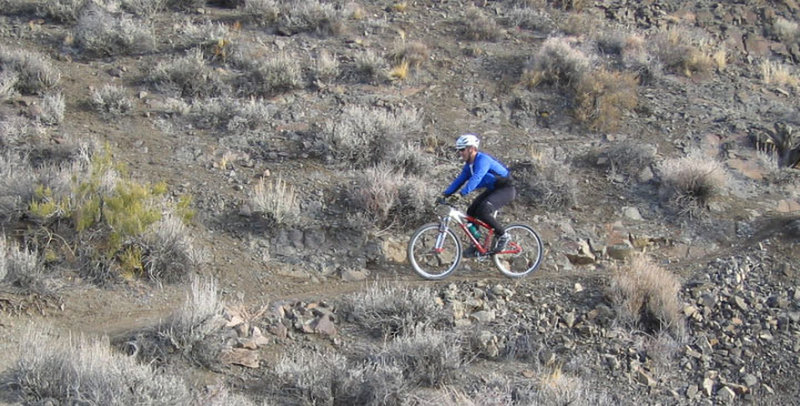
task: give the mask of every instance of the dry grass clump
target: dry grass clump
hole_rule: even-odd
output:
[[[292,224],[299,219],[300,215],[299,200],[294,187],[286,183],[280,175],[271,181],[268,181],[263,178],[254,186],[252,194],[250,198],[250,202],[254,211],[276,223],[281,225]]]
[[[4,223],[16,220],[24,213],[25,206],[30,200],[33,195],[34,189],[32,182],[34,175],[33,168],[24,161],[22,157],[17,153],[10,151],[10,146],[3,142],[1,144],[7,150],[0,155],[0,218]]]
[[[61,74],[50,62],[47,58],[33,51],[11,49],[4,46],[0,46],[0,64],[3,68],[4,78],[4,88],[7,88],[6,93],[10,92],[9,86],[13,83],[13,88],[24,94],[38,94],[51,89],[57,86],[60,80]]]
[[[174,28],[173,35],[176,49],[186,49],[196,47],[200,47],[207,55],[224,60],[228,53],[227,49],[233,45],[232,42],[237,34],[233,27],[222,23],[207,21],[197,21],[188,20],[179,22]]]
[[[393,161],[392,155],[402,147],[410,137],[421,129],[421,116],[419,110],[412,108],[408,108],[392,111],[380,108],[367,108],[359,106],[347,106],[339,117],[329,120],[324,123],[321,136],[325,146],[332,156],[340,161],[356,167],[364,167]]]
[[[530,88],[542,84],[571,87],[579,83],[591,67],[591,59],[582,51],[574,47],[568,39],[559,37],[551,37],[546,40],[528,64],[523,73],[522,82]]]
[[[86,7],[81,13],[74,29],[74,36],[76,44],[88,54],[100,56],[139,54],[155,50],[155,35],[152,28],[148,23],[125,15],[113,15],[99,6]]]
[[[794,74],[789,66],[776,62],[768,60],[763,60],[760,65],[761,78],[765,84],[779,86],[787,86],[795,90],[800,88],[800,79]]]
[[[207,1],[205,0],[167,0],[167,5],[172,8],[187,10],[195,10],[201,8],[205,6]]]
[[[76,21],[81,11],[88,2],[88,0],[44,0],[46,1],[37,2],[36,6],[37,14],[63,23],[72,23]]]
[[[687,214],[692,215],[700,213],[711,200],[720,196],[726,191],[729,181],[728,175],[720,162],[715,159],[705,156],[699,153],[694,153],[682,158],[673,158],[660,163],[657,167],[661,176],[663,192],[680,214]]]
[[[41,260],[38,254],[13,242],[7,242],[5,236],[0,236],[0,254],[3,258],[0,262],[0,282],[11,286],[24,292],[46,293],[44,268]]]
[[[467,9],[464,17],[458,21],[461,36],[468,40],[481,41],[479,40],[497,41],[503,34],[502,30],[494,19],[487,16],[481,9],[471,6]]]
[[[203,51],[199,48],[193,48],[183,56],[166,61],[160,61],[152,67],[147,68],[145,80],[157,90],[182,97],[205,97],[218,96],[227,92],[227,86],[221,81],[219,76],[206,63]]]
[[[415,325],[441,325],[446,322],[446,316],[436,300],[436,293],[426,287],[413,289],[392,285],[379,285],[375,284],[368,287],[365,291],[348,297],[339,307],[341,313],[346,320],[357,325],[377,337],[393,337],[411,331]]]
[[[347,369],[347,359],[338,353],[303,350],[283,355],[274,368],[278,379],[280,390],[285,396],[291,399],[293,404],[304,404],[313,405],[322,404],[331,405],[336,403],[338,391]]]
[[[384,363],[396,366],[402,370],[406,382],[411,385],[420,385],[428,387],[435,387],[452,382],[457,373],[465,362],[462,358],[462,348],[458,335],[438,330],[425,326],[415,326],[385,344],[383,349],[377,357]]]
[[[617,317],[627,325],[639,327],[649,332],[662,331],[670,331],[680,338],[685,332],[684,320],[682,313],[682,305],[679,295],[681,284],[676,276],[660,267],[647,257],[640,255],[633,258],[628,264],[621,266],[614,272],[609,289],[609,296],[617,311]]]
[[[63,121],[65,109],[65,100],[63,94],[60,92],[46,93],[42,100],[40,117],[38,117],[41,122],[46,125],[58,125]]]
[[[99,88],[91,88],[91,103],[97,112],[105,115],[116,116],[122,116],[127,114],[132,110],[133,106],[132,102],[125,89],[122,87],[111,84],[106,84]]]
[[[659,31],[653,38],[653,49],[665,69],[690,77],[697,74],[703,74],[709,72],[717,65],[708,51],[710,47],[709,41],[703,34],[691,30],[676,28]]]
[[[573,113],[578,121],[584,123],[589,128],[596,131],[611,132],[616,131],[620,126],[623,116],[634,109],[638,103],[638,80],[635,74],[623,72],[613,72],[602,69],[582,76],[576,85],[575,92],[576,106]]]
[[[22,348],[19,352],[20,358],[4,377],[2,386],[13,393],[23,404],[36,404],[53,403],[57,404],[136,405],[160,405],[191,404],[193,400],[190,390],[182,378],[156,371],[151,365],[137,363],[134,358],[114,352],[107,339],[88,339],[81,337],[58,337],[53,332],[39,326],[30,326]]]

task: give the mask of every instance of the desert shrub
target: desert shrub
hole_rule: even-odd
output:
[[[552,37],[546,40],[524,69],[522,80],[528,87],[534,87],[540,84],[545,84],[565,86],[572,86],[578,84],[586,73],[591,67],[591,60],[585,53],[574,47],[566,38]]]
[[[372,406],[385,405],[402,405],[408,388],[403,376],[403,370],[394,364],[389,364],[382,362],[365,361],[348,367],[345,375],[336,392],[336,404],[349,405],[368,405]]]
[[[619,267],[613,274],[609,289],[609,296],[617,311],[617,317],[626,325],[639,327],[651,332],[664,330],[672,332],[679,336],[683,335],[685,327],[682,312],[682,305],[679,295],[681,284],[676,276],[660,267],[645,256],[641,255],[633,257],[629,263]]]
[[[202,7],[206,6],[206,0],[167,0],[167,5],[172,8],[188,10],[195,10]]]
[[[610,132],[618,129],[623,115],[633,110],[638,105],[638,81],[635,75],[631,73],[607,71],[602,69],[583,75],[576,85],[575,92],[576,105],[574,111],[576,119],[596,131]]]
[[[6,77],[6,84],[13,82],[16,90],[24,94],[37,94],[54,88],[59,83],[61,75],[59,71],[49,62],[47,58],[35,52],[24,50],[15,50],[4,47],[0,47],[0,64],[3,68],[3,72],[7,71],[14,74]]]
[[[616,401],[613,396],[603,390],[600,385],[594,384],[582,378],[563,371],[560,365],[553,365],[542,368],[538,373],[535,387],[521,388],[517,392],[522,403],[529,404],[556,405],[580,405],[584,406],[597,405],[615,405]]]
[[[150,17],[163,11],[166,9],[168,0],[122,0],[122,5],[124,9],[137,16]]]
[[[236,133],[242,133],[249,130],[258,130],[268,125],[274,115],[276,110],[275,106],[262,99],[250,99],[246,101],[226,96],[200,100],[191,105],[187,113],[198,128],[213,128],[222,129]]]
[[[204,260],[202,253],[194,244],[190,232],[178,216],[169,214],[165,216],[148,231],[142,239],[141,258],[140,262],[142,269],[151,280],[172,282],[183,280],[194,272]]]
[[[17,219],[24,213],[27,204],[33,196],[35,188],[33,182],[35,175],[32,167],[17,153],[8,150],[0,155],[0,219],[3,223],[12,221]]]
[[[303,350],[282,356],[275,366],[275,370],[279,383],[281,391],[294,400],[296,404],[307,404],[311,405],[322,404],[332,405],[336,403],[336,393],[343,375],[345,374],[347,361],[344,356],[337,353],[327,352],[327,353]]]
[[[543,10],[529,7],[515,7],[509,11],[508,16],[509,22],[514,26],[533,31],[547,33],[553,30],[555,24],[550,14]]]
[[[628,139],[623,141],[615,143],[611,145],[599,154],[598,165],[613,174],[620,173],[626,176],[633,176],[639,173],[642,169],[650,167],[655,161],[656,148],[652,145],[640,142],[634,139]]]
[[[300,213],[299,200],[296,192],[293,186],[289,185],[280,175],[271,181],[267,181],[263,178],[254,186],[250,200],[252,206],[254,211],[278,224],[292,224],[299,219]]]
[[[463,38],[476,41],[481,40],[495,41],[501,37],[502,31],[494,19],[488,16],[476,7],[468,7],[463,18],[458,23],[460,34]]]
[[[63,94],[59,91],[54,93],[49,93],[44,95],[41,106],[41,112],[39,119],[43,124],[50,125],[58,125],[64,120],[65,100]]]
[[[89,0],[47,0],[37,3],[37,14],[64,23],[74,23],[78,18],[80,12]]]
[[[418,110],[411,108],[402,109],[394,112],[379,108],[366,108],[358,106],[347,106],[339,117],[325,122],[322,131],[322,139],[330,153],[341,162],[345,162],[356,167],[363,167],[392,161],[391,155],[402,146],[409,137],[421,128],[420,116]]]
[[[245,0],[242,10],[244,13],[252,17],[257,23],[265,25],[271,25],[276,22],[280,13],[280,8],[278,2],[275,0]]]
[[[88,7],[81,12],[74,30],[75,43],[88,54],[99,56],[134,54],[144,53],[155,49],[155,36],[149,24],[141,20],[134,19],[126,15],[114,15],[97,6]]]
[[[354,57],[354,63],[352,67],[352,75],[358,80],[365,82],[370,82],[379,79],[382,71],[385,65],[385,62],[383,58],[372,50],[368,49],[368,50],[358,52]]]
[[[451,382],[464,363],[460,341],[457,335],[424,326],[417,326],[407,330],[402,334],[387,342],[378,356],[384,363],[393,364],[402,370],[407,384],[434,387]]]
[[[800,79],[794,74],[789,66],[779,63],[767,60],[763,60],[760,65],[761,78],[764,83],[770,85],[783,86],[787,86],[792,89],[796,89],[800,88]]]
[[[0,102],[3,102],[15,94],[16,87],[19,80],[19,76],[16,72],[9,70],[0,71]]]
[[[773,22],[771,28],[772,34],[779,40],[789,45],[795,44],[800,36],[800,25],[795,21],[790,21],[783,17],[777,17]]]
[[[778,168],[795,167],[800,163],[800,138],[792,126],[782,122],[775,122],[773,130],[767,130],[763,133],[758,133],[753,136],[753,142],[756,149],[769,156],[775,156],[775,162]]]
[[[714,62],[710,55],[704,49],[709,47],[708,41],[705,36],[697,31],[682,30],[677,27],[657,32],[652,40],[653,50],[666,70],[673,72],[680,73],[688,77],[695,75],[709,72],[714,66]]]
[[[538,161],[531,161],[515,164],[512,171],[517,182],[517,191],[520,198],[528,204],[549,211],[562,211],[573,207],[576,203],[577,182],[570,174],[569,164],[546,158]]]
[[[120,116],[128,114],[132,110],[133,106],[132,102],[125,89],[121,87],[111,84],[107,84],[98,89],[93,87],[91,90],[91,103],[95,110],[100,113],[112,116]]]
[[[342,32],[344,26],[343,17],[337,9],[332,4],[317,0],[300,0],[298,1],[289,1],[281,3],[281,11],[278,16],[277,29],[282,32],[289,34],[294,34],[308,32],[312,32],[327,35],[337,35]]]
[[[191,20],[188,20],[176,25],[174,35],[176,44],[176,48],[188,48],[199,47],[208,55],[224,60],[229,51],[226,49],[232,47],[232,43],[235,33],[230,26],[225,24],[206,21],[195,22]]]
[[[153,86],[156,90],[185,97],[203,97],[218,96],[227,92],[226,86],[215,71],[206,65],[203,51],[199,48],[193,48],[183,56],[167,61],[160,61],[147,71],[145,80]]]
[[[20,357],[5,377],[4,387],[14,392],[20,402],[27,404],[39,404],[51,402],[58,404],[157,405],[191,404],[192,398],[188,387],[181,377],[156,372],[151,365],[137,363],[135,359],[113,351],[107,339],[88,339],[81,337],[58,337],[52,332],[39,326],[30,326],[23,347],[19,350]]]
[[[429,58],[430,52],[428,47],[423,42],[415,41],[407,42],[403,40],[395,44],[393,49],[390,54],[390,58],[397,64],[407,63],[409,68],[418,68]]]
[[[436,293],[427,288],[410,289],[405,287],[389,285],[376,285],[371,286],[363,292],[349,297],[342,302],[339,308],[344,318],[357,325],[377,337],[384,336],[395,336],[409,331],[418,324],[427,325],[442,325],[447,321],[447,317],[436,301]]]
[[[194,276],[191,281],[191,287],[183,304],[171,317],[167,325],[163,327],[161,334],[169,338],[170,343],[183,352],[189,351],[194,345],[221,328],[225,323],[223,315],[224,303],[220,297],[217,287],[217,282],[213,279]]]
[[[326,50],[321,50],[313,61],[310,67],[310,82],[315,84],[319,87],[332,82],[334,80],[339,76],[340,70],[339,62],[335,54],[332,54]]]
[[[238,92],[243,95],[253,95],[269,97],[304,87],[301,67],[296,58],[284,53],[280,53],[266,58],[256,57],[249,58],[242,55],[237,56],[236,64],[245,71],[238,80]]]
[[[404,175],[399,171],[384,163],[358,172],[352,175],[353,180],[353,188],[346,193],[347,204],[351,211],[358,214],[363,214],[365,223],[372,226],[387,227],[393,226],[398,219],[404,224],[412,223],[418,220],[426,218],[431,214],[430,202],[434,200],[439,192],[429,187],[419,187],[427,184],[414,175]]]
[[[662,192],[679,214],[695,215],[700,213],[710,201],[722,195],[727,188],[729,180],[726,171],[720,162],[715,159],[704,156],[700,153],[696,153],[680,158],[672,158],[660,163],[657,167],[662,181]]]
[[[3,260],[0,263],[0,282],[10,285],[20,290],[25,293],[47,293],[48,290],[45,284],[45,273],[43,264],[38,254],[24,247],[20,247],[16,242],[7,242],[5,236],[0,236],[0,254],[4,256]]]

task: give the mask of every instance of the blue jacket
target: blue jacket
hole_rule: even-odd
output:
[[[466,186],[461,189],[460,194],[464,196],[476,189],[481,188],[486,188],[493,191],[498,177],[505,177],[509,176],[509,170],[497,160],[491,156],[482,152],[478,152],[472,164],[465,163],[461,172],[444,192],[445,195],[450,195],[454,193],[466,182]]]

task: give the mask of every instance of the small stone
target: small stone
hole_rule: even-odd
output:
[[[753,387],[753,386],[757,385],[758,381],[757,377],[751,374],[746,374],[743,379],[745,384],[749,387]]]
[[[719,390],[717,394],[717,397],[723,402],[728,403],[732,403],[736,398],[736,394],[730,387],[726,386],[725,386]]]

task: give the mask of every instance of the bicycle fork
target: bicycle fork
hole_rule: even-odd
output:
[[[439,253],[443,251],[443,247],[446,236],[446,232],[448,228],[450,217],[443,217],[440,222],[438,232],[439,230],[434,248],[434,252]]]

